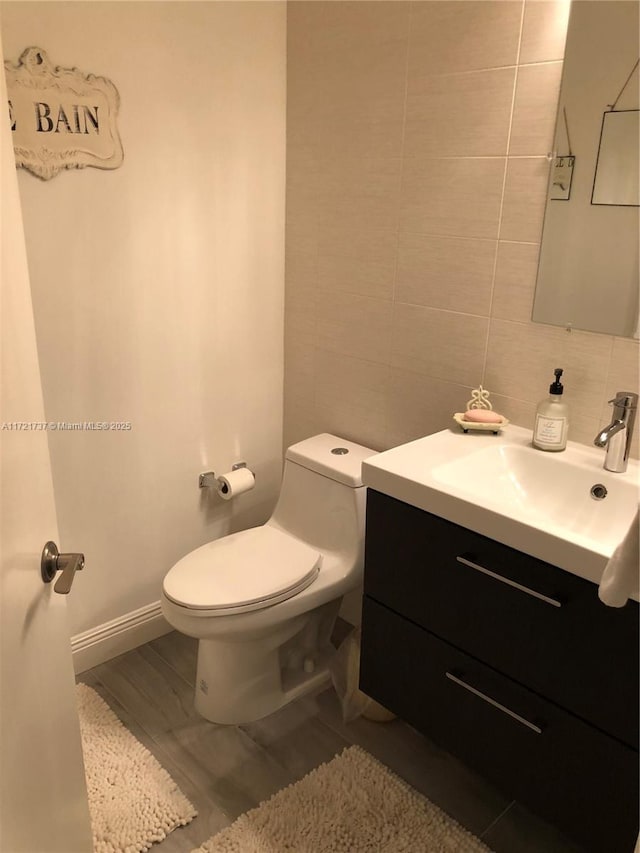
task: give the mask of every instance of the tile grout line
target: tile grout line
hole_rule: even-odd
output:
[[[161,660],[183,681],[190,687],[195,690],[195,678],[193,682],[189,681],[164,655],[153,646],[153,640],[147,646],[151,652]]]
[[[405,168],[405,146],[407,123],[407,111],[411,49],[411,35],[413,15],[413,4],[409,2],[407,19],[406,42],[406,53],[404,71],[404,89],[399,159],[400,163],[400,176],[396,211],[395,250],[392,291],[391,295],[391,310],[386,367],[386,386],[383,405],[383,432],[385,443],[387,443],[390,430],[390,399],[389,390],[391,383],[396,322],[396,301],[397,297],[401,226],[401,210]]]
[[[126,697],[121,695],[114,689],[105,682],[98,671],[103,668],[117,670],[118,665],[112,662],[118,658],[100,664],[86,672],[91,673],[100,685],[111,698],[120,705],[142,730],[159,748],[163,748],[157,737],[148,727],[126,700]],[[135,651],[142,649],[149,649],[160,660],[165,663],[164,659],[153,650],[148,643],[138,647]],[[136,684],[121,673],[121,677],[126,681],[137,688]],[[177,673],[176,673],[182,682],[191,690],[193,688]],[[175,670],[167,664],[165,664],[173,673]],[[130,652],[118,657],[122,658],[130,654]],[[142,698],[146,701],[151,701],[147,700],[141,693]],[[173,728],[166,730],[172,732]],[[162,674],[158,673],[162,679]]]
[[[479,840],[484,840],[487,835],[512,808],[512,807],[516,805],[516,800],[510,802],[482,832],[478,836]]]
[[[511,102],[502,184],[496,234],[495,250],[488,311],[488,318],[486,336],[481,375],[481,384],[486,387],[486,375],[492,328],[492,317],[495,289],[496,276],[498,265],[498,260],[506,191],[509,166],[509,155],[516,103],[518,85],[519,67],[524,27],[525,9],[526,5],[523,1],[520,16],[519,33]]]

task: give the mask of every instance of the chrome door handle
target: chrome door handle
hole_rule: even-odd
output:
[[[80,553],[60,553],[54,542],[50,541],[44,545],[41,557],[41,574],[44,583],[50,583],[58,571],[62,572],[54,586],[54,592],[62,594],[69,594],[76,572],[84,568],[84,555]]]

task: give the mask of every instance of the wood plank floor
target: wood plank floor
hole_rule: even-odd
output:
[[[188,853],[247,810],[298,779],[351,744],[359,744],[484,841],[496,853],[580,853],[579,849],[517,804],[510,801],[451,756],[399,720],[381,725],[361,718],[347,724],[343,723],[339,702],[332,689],[296,701],[280,711],[256,723],[237,727],[213,725],[198,716],[193,708],[197,641],[173,632],[80,675],[78,679],[96,690],[135,736],[157,757],[199,812],[190,825],[174,831],[164,842],[153,846],[153,853]]]

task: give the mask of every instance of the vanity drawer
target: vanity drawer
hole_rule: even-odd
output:
[[[632,746],[638,744],[638,605],[631,601],[623,608],[608,608],[598,600],[596,585],[499,543],[370,489],[367,500],[367,528],[365,558],[365,593],[414,622]]]
[[[540,697],[365,596],[362,628],[361,689],[487,777],[505,792],[566,832],[593,853],[631,853],[637,831],[637,752]]]

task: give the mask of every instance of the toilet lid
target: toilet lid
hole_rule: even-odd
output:
[[[163,586],[165,595],[179,605],[193,609],[215,611],[216,616],[258,609],[294,596],[311,584],[318,574],[321,562],[321,554],[293,537],[269,525],[265,525],[229,535],[208,543],[185,556],[166,575]]]

